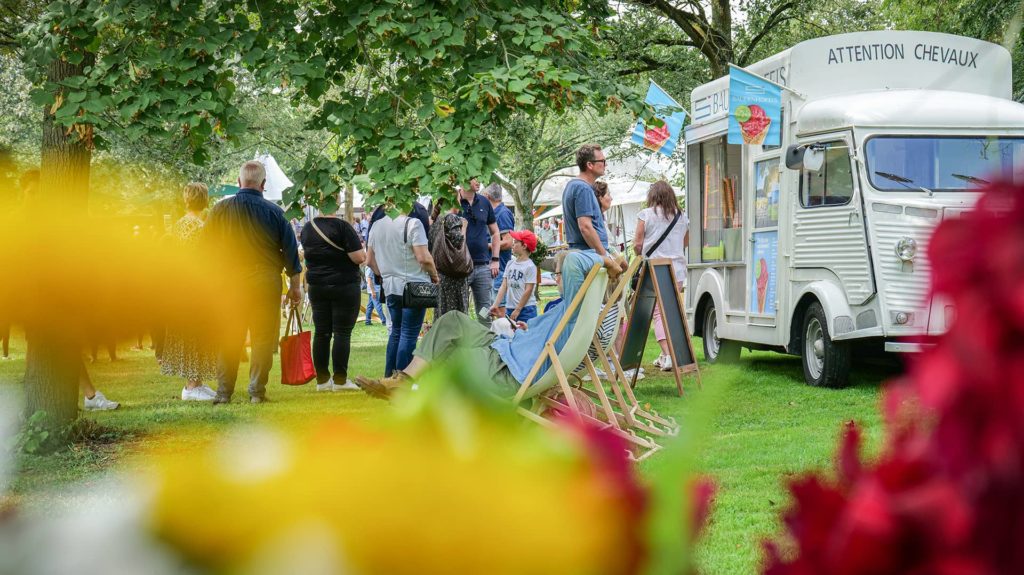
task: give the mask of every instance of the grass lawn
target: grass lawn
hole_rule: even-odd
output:
[[[718,480],[719,490],[709,530],[699,550],[703,572],[714,574],[755,573],[760,555],[759,540],[778,530],[778,516],[787,501],[782,482],[789,475],[829,466],[842,422],[855,419],[865,430],[869,449],[877,449],[882,431],[878,406],[880,383],[893,374],[893,369],[861,368],[851,377],[855,385],[843,390],[814,389],[804,385],[799,359],[766,352],[744,352],[739,365],[701,365],[705,391],[719,391],[699,455],[700,469]],[[99,361],[89,367],[96,387],[123,405],[118,411],[85,415],[101,423],[133,432],[128,438],[108,445],[80,446],[50,457],[21,456],[7,503],[37,510],[66,503],[61,487],[71,481],[92,482],[145,447],[161,443],[187,450],[216,436],[232,424],[269,421],[285,424],[321,415],[341,414],[358,419],[371,419],[388,407],[357,392],[317,394],[311,385],[295,388],[279,386],[276,364],[268,391],[273,403],[254,407],[247,403],[244,374],[239,378],[235,404],[220,407],[180,402],[181,381],[161,376],[151,351],[130,351],[122,344],[120,361],[110,363],[101,349]],[[678,398],[672,376],[657,374],[638,383],[636,395],[662,413],[673,416],[685,426],[701,393],[689,379],[686,398]],[[368,327],[359,322],[353,334],[352,374],[382,374],[386,331],[378,323]],[[24,370],[24,343],[17,335],[12,342],[13,361],[0,362],[0,391],[16,392]],[[659,354],[652,336],[644,359],[649,374],[655,370],[649,364]],[[642,466],[643,473],[659,465],[657,454]],[[693,343],[703,361],[699,338]]]

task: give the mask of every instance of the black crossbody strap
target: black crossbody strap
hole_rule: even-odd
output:
[[[660,246],[667,237],[679,219],[682,212],[677,210],[675,217],[670,224],[655,243],[649,248],[644,256],[649,258],[654,251]]]
[[[313,228],[322,239],[337,250],[347,253],[344,249],[327,237],[327,236],[316,224],[312,217],[309,222]]]

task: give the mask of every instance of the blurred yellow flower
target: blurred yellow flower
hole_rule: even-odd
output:
[[[635,566],[635,550],[630,547],[638,527],[623,488],[613,475],[600,471],[600,462],[589,457],[581,439],[568,432],[477,420],[473,451],[455,449],[445,434],[427,426],[399,426],[370,429],[341,420],[323,422],[303,432],[251,432],[245,439],[192,454],[161,455],[156,473],[157,497],[153,512],[153,529],[168,542],[202,566],[233,572],[252,572],[258,561],[267,561],[266,550],[282,548],[298,534],[320,535],[318,547],[293,546],[292,566],[310,552],[337,559],[333,571],[386,575],[461,573],[513,574],[532,573],[588,574],[627,573]]]

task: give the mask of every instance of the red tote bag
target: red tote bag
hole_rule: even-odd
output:
[[[282,385],[303,385],[314,379],[316,374],[311,355],[311,332],[303,331],[298,312],[295,306],[291,306],[285,334],[280,340],[281,381]]]

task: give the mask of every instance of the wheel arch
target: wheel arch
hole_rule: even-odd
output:
[[[836,334],[836,318],[842,316],[851,317],[852,313],[844,291],[839,286],[832,282],[822,281],[815,281],[806,285],[801,291],[791,316],[789,340],[787,346],[787,352],[801,354],[803,333],[803,321],[807,310],[814,302],[821,305],[827,319],[829,334]]]
[[[707,306],[713,304],[718,315],[719,325],[723,324],[725,317],[721,315],[723,310],[722,297],[724,290],[722,279],[718,273],[713,270],[709,270],[701,275],[696,287],[697,299],[694,316],[693,334],[703,337],[704,323],[704,314]]]

